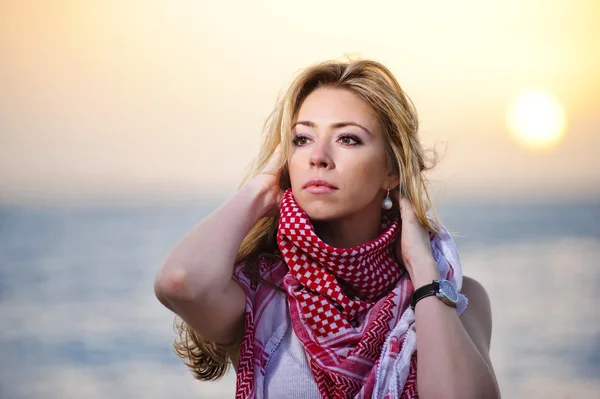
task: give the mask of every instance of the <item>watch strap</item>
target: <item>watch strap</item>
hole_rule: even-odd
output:
[[[436,295],[439,290],[439,282],[435,281],[431,283],[420,287],[414,291],[410,297],[410,306],[414,309],[418,301],[429,296]]]

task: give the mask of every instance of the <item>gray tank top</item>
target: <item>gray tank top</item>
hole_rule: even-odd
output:
[[[322,399],[319,392],[308,362],[307,356],[301,342],[294,332],[290,323],[282,340],[267,364],[265,376],[265,399],[286,398],[311,399]]]

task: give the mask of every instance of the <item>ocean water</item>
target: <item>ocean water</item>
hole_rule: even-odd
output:
[[[215,384],[195,381],[171,350],[173,315],[160,305],[153,295],[153,278],[166,254],[179,238],[214,207],[208,203],[204,206],[106,207],[0,208],[0,399],[129,398],[233,398],[235,378],[231,373]],[[465,274],[478,279],[487,289],[492,302],[493,328],[491,356],[504,398],[600,398],[600,269],[600,203],[590,204],[537,205],[507,205],[445,204],[438,209],[442,219],[455,234]]]

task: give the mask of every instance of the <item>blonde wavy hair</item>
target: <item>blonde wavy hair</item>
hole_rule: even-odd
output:
[[[387,157],[390,167],[400,178],[398,188],[400,194],[410,200],[422,225],[435,234],[440,229],[428,192],[424,172],[432,168],[437,160],[434,152],[432,157],[426,156],[418,137],[418,119],[414,105],[389,70],[379,62],[361,59],[353,60],[329,60],[307,68],[298,75],[283,96],[279,98],[273,111],[265,122],[260,152],[242,181],[240,187],[252,179],[265,167],[277,146],[282,144],[283,155],[280,167],[286,177],[285,169],[291,150],[291,133],[293,121],[306,97],[316,89],[325,87],[349,90],[369,104],[377,115],[387,142]],[[175,352],[191,370],[195,378],[201,380],[217,380],[223,376],[232,360],[224,347],[205,340],[194,332],[182,319],[176,317],[175,324],[179,337],[174,344]],[[244,262],[245,271],[252,280],[261,281],[257,268],[258,264],[256,260],[259,254],[273,252],[277,245],[275,239],[279,218],[266,217],[261,219],[250,229],[237,252],[236,263]],[[427,211],[433,216],[428,218]],[[281,183],[289,185],[289,181]]]

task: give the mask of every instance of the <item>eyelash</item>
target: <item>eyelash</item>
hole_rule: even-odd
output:
[[[350,139],[354,141],[356,143],[350,144],[343,144],[345,145],[350,146],[354,146],[361,145],[362,144],[361,140],[357,137],[353,135],[349,134],[343,134],[339,137],[338,141],[340,139]],[[303,139],[307,139],[309,138],[303,135],[299,134],[294,137],[292,141],[293,145],[298,146],[303,146],[307,144],[298,144],[298,140]]]

